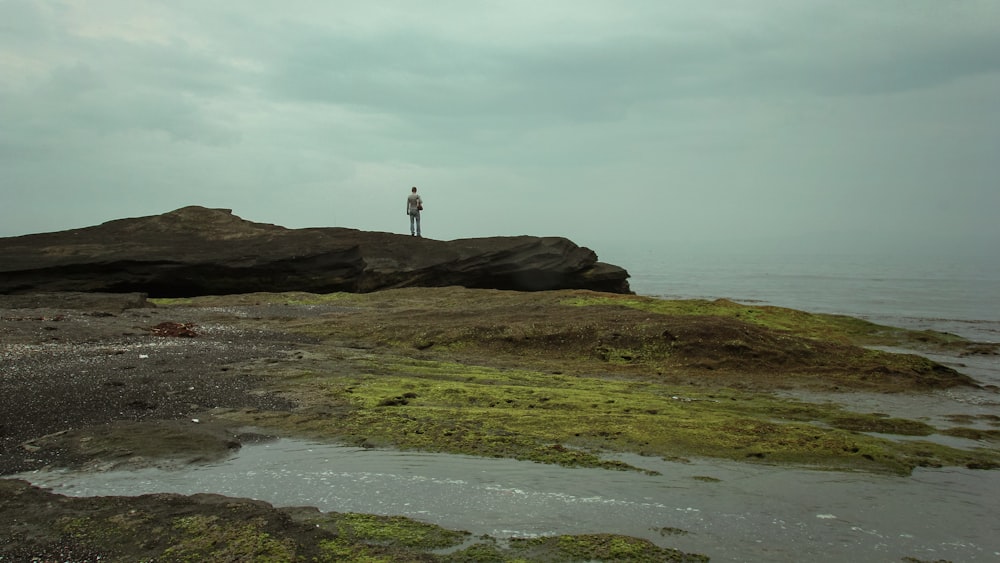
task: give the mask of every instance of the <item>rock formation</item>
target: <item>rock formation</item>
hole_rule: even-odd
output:
[[[457,286],[529,291],[556,289],[584,289],[629,294],[628,273],[619,267],[599,262],[595,253],[562,237],[496,237],[440,241],[395,234],[340,228],[290,229],[275,225],[250,222],[232,214],[231,210],[191,206],[161,215],[117,220],[86,228],[0,239],[0,295],[48,292],[143,292],[155,297],[173,297],[265,291],[366,292],[409,286]]]

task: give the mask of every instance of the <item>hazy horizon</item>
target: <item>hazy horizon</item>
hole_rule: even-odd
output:
[[[411,185],[424,197],[423,234],[440,239],[518,235],[563,236],[596,250],[606,242],[658,241],[679,247],[780,248],[844,252],[992,252],[1000,233],[1000,3],[978,0],[956,3],[921,0],[885,3],[777,0],[712,2],[441,2],[416,8],[401,0],[364,4],[331,1],[243,2],[238,9],[200,2],[0,1],[0,237],[66,230],[123,218],[161,214],[188,205],[227,208],[245,219],[293,228],[330,226],[407,233],[404,204]]]

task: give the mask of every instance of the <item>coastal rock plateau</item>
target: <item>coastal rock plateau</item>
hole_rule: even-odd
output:
[[[116,220],[92,227],[0,239],[0,294],[10,295],[49,292],[142,292],[154,297],[180,297],[285,291],[366,293],[390,288],[455,286],[527,291],[562,289],[585,289],[616,293],[630,293],[625,269],[598,261],[595,253],[564,238],[527,236],[476,238],[445,241],[336,227],[292,229],[244,220],[228,210],[190,206],[160,215]]]

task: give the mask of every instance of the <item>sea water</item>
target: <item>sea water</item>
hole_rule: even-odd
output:
[[[696,298],[710,299],[725,298],[740,302],[780,306],[812,312],[849,315],[892,326],[948,332],[980,342],[1000,342],[1000,252],[995,256],[956,253],[949,255],[909,253],[889,254],[858,254],[713,250],[709,251],[691,251],[648,242],[644,243],[608,243],[598,254],[601,261],[625,267],[631,275],[630,285],[637,294],[673,299]]]

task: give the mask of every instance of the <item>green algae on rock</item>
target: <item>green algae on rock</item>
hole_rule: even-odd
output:
[[[700,456],[906,473],[914,466],[970,464],[997,459],[995,454],[933,446],[933,455],[912,456],[912,442],[899,443],[853,431],[929,434],[931,428],[919,422],[848,413],[832,405],[815,405],[761,395],[723,390],[707,394],[700,389],[541,373],[473,370],[455,364],[450,371],[436,364],[426,371],[412,364],[383,367],[383,375],[355,376],[345,385],[330,385],[323,376],[297,377],[286,389],[296,398],[313,396],[309,407],[292,413],[234,412],[222,415],[238,422],[262,426],[287,435],[301,435],[367,445],[522,459],[573,466],[629,468],[607,456],[618,451],[665,457]]]
[[[919,356],[869,350],[853,344],[881,333],[902,331],[844,317],[815,315],[783,309],[736,306],[730,302],[679,302],[578,291],[545,292],[538,294],[449,288],[430,290],[398,290],[362,295],[263,294],[239,297],[241,304],[271,305],[293,303],[327,312],[286,320],[282,328],[316,338],[316,343],[285,361],[250,364],[242,368],[265,378],[267,389],[299,404],[292,412],[234,411],[220,415],[236,423],[257,425],[283,433],[365,445],[526,459],[549,463],[623,469],[614,451],[668,457],[700,456],[820,467],[908,473],[915,466],[962,465],[982,467],[997,462],[995,449],[968,450],[899,442],[866,433],[929,435],[937,431],[923,422],[847,412],[835,406],[779,399],[769,392],[776,389],[803,388],[914,391],[974,384],[971,379]],[[176,307],[217,303],[217,297],[162,304]],[[757,317],[753,323],[736,317]]]
[[[247,561],[277,563],[302,563],[427,561],[450,562],[579,561],[597,557],[625,562],[668,561],[706,561],[704,556],[659,547],[647,541],[613,534],[586,536],[556,536],[537,540],[511,541],[505,546],[490,536],[472,538],[468,532],[446,529],[407,518],[345,513],[325,513],[309,508],[276,508],[265,502],[204,494],[193,495],[155,494],[132,497],[64,497],[16,480],[0,480],[0,561],[102,561],[120,563],[155,560],[170,563],[189,563],[207,561]]]
[[[50,467],[159,464],[157,458],[189,463],[223,454],[248,437],[241,428],[248,423],[267,433],[357,444],[528,459],[546,463],[623,470],[636,469],[615,459],[617,453],[636,453],[679,461],[698,456],[829,469],[852,469],[905,474],[915,467],[964,466],[975,469],[1000,469],[995,428],[936,428],[926,421],[850,412],[832,403],[816,404],[777,397],[775,390],[880,391],[907,394],[978,385],[972,379],[916,355],[867,350],[860,345],[924,342],[990,354],[996,346],[949,341],[848,319],[717,302],[677,302],[576,291],[533,293],[441,288],[359,294],[254,294],[157,301],[158,308],[51,322],[1,318],[7,344],[18,346],[30,387],[5,386],[15,401],[28,401],[26,390],[61,392],[87,408],[70,412],[72,430],[29,424],[4,412],[10,453]],[[259,560],[266,561],[575,561],[602,557],[622,561],[703,560],[703,556],[670,551],[636,538],[602,534],[498,541],[391,517],[327,514],[308,508],[275,509],[265,503],[214,495],[66,498],[14,481],[0,481],[0,559],[139,561]],[[156,362],[137,359],[156,337],[138,328],[166,320],[196,325],[198,336],[165,343]],[[963,450],[922,439],[938,433],[980,442]],[[67,361],[54,372],[49,351],[81,352],[86,365]],[[996,427],[997,417],[960,415],[952,423]],[[121,409],[108,389],[127,389],[139,410]],[[67,392],[65,373],[80,377]]]

